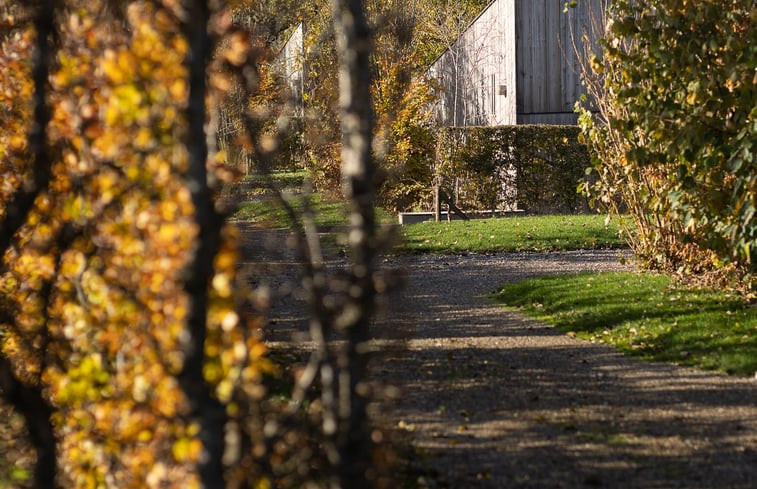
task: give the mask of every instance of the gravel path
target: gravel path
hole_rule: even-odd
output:
[[[503,284],[529,276],[585,270],[622,269],[616,252],[572,252],[564,253],[453,257],[404,257],[390,263],[406,272],[409,282],[378,327],[407,338],[406,347],[389,353],[381,362],[380,373],[384,381],[399,387],[403,393],[395,405],[376,415],[380,421],[404,431],[413,453],[411,469],[417,487],[478,488],[757,488],[757,382],[668,365],[643,363],[623,357],[611,348],[571,338],[551,328],[490,304],[485,296]]]
[[[411,487],[462,489],[487,488],[703,488],[757,489],[757,382],[670,365],[645,363],[625,358],[611,348],[571,338],[551,328],[491,304],[485,296],[505,283],[543,274],[622,269],[617,251],[583,251],[541,254],[530,253],[444,257],[436,256],[408,256],[385,259],[384,267],[402,272],[406,285],[385,298],[372,335],[388,350],[374,360],[374,374],[379,382],[399,388],[400,395],[394,403],[377,404],[372,410],[375,424],[397,433],[408,446],[408,477]],[[275,300],[266,336],[272,344],[303,347],[304,313],[290,300]],[[297,298],[297,291],[286,284],[297,273],[288,256],[267,256],[263,268],[258,259],[251,281],[270,286],[276,297]],[[272,248],[281,249],[281,237],[272,238]]]

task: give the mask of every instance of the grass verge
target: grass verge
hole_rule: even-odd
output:
[[[277,171],[271,173],[271,178],[276,185],[284,189],[294,189],[296,190],[302,188],[304,182],[308,174],[306,170],[297,170],[293,171]],[[250,174],[244,178],[243,183],[262,189],[267,189],[268,185],[268,180],[260,174]]]
[[[751,306],[740,296],[710,289],[695,289],[675,285],[670,278],[661,275],[612,272],[543,277],[524,281],[503,287],[494,297],[498,302],[553,325],[559,329],[590,341],[610,344],[633,356],[647,360],[671,362],[740,375],[753,375],[757,370],[757,307]]]
[[[400,227],[401,242],[395,250],[401,253],[431,253],[446,254],[527,251],[556,251],[561,250],[621,248],[626,246],[615,221],[606,226],[604,217],[599,215],[554,215],[550,216],[532,216],[464,221],[440,222],[427,222]],[[253,222],[263,227],[274,228],[291,227],[292,223],[280,205],[273,198],[264,198],[242,204],[233,218]],[[346,209],[344,201],[325,198],[320,194],[314,194],[311,199],[317,227],[323,231],[346,225]],[[395,223],[395,216],[382,209],[376,209],[378,221],[383,224]],[[304,207],[304,196],[292,196],[289,201],[299,213]]]
[[[272,228],[282,228],[291,227],[292,223],[283,208],[272,197],[259,200],[243,203],[234,215],[234,219],[251,221],[263,227]],[[311,204],[315,217],[316,225],[320,228],[332,228],[346,224],[346,210],[343,202],[333,201],[324,199],[319,195],[314,195],[311,199]],[[294,196],[289,199],[289,202],[300,214],[304,208],[305,198],[301,196]]]
[[[617,221],[605,226],[605,216],[595,215],[553,215],[549,216],[527,216],[465,221],[437,222],[426,222],[402,227],[402,234],[405,239],[404,250],[417,253],[481,253],[511,251],[549,251],[581,249],[617,248],[626,247],[626,242],[620,237]]]
[[[242,204],[232,218],[238,220],[250,221],[262,227],[271,228],[289,228],[293,224],[281,205],[272,196]],[[316,226],[322,231],[327,231],[347,225],[347,208],[344,201],[325,198],[320,194],[314,194],[309,201],[314,214]],[[290,196],[288,201],[300,215],[305,205],[305,197],[298,195]],[[376,212],[377,221],[382,224],[393,222],[393,217],[386,211],[377,207]]]

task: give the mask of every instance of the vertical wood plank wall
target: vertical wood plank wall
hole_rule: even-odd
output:
[[[587,31],[593,19],[601,19],[607,0],[581,0],[576,8],[564,13],[564,0],[494,0],[479,16],[447,51],[441,55],[428,71],[429,76],[438,80],[444,91],[435,110],[440,124],[461,126],[480,125],[530,124],[574,124],[577,120],[572,108],[584,91],[580,79],[580,57],[576,56],[573,40],[581,44],[581,32]]]
[[[436,111],[438,118],[442,124],[459,126],[516,124],[515,101],[516,88],[515,77],[515,15],[514,0],[497,0],[490,4],[447,51],[441,55],[428,71],[429,76],[439,81],[443,90]]]
[[[518,124],[575,124],[577,118],[573,111],[574,104],[585,91],[580,81],[580,64],[583,57],[577,55],[576,48],[580,53],[585,48],[581,44],[582,33],[589,31],[592,44],[599,32],[591,27],[594,20],[600,20],[607,0],[586,0],[578,2],[578,7],[564,12],[564,0],[516,0],[516,65],[518,90],[517,95]]]

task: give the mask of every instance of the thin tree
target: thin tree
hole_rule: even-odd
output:
[[[374,184],[376,170],[372,155],[373,113],[371,98],[371,39],[362,0],[333,0],[332,4],[339,69],[339,112],[342,134],[342,180],[343,192],[349,203],[349,220],[348,243],[350,251],[350,294],[336,323],[337,327],[346,331],[347,342],[339,356],[339,413],[340,427],[338,441],[340,455],[339,482],[342,489],[370,486],[366,472],[371,458],[369,428],[366,412],[366,400],[359,392],[366,375],[367,355],[362,347],[368,340],[368,328],[374,307],[375,291],[373,280],[377,255],[374,206]]]
[[[183,368],[178,378],[190,404],[192,416],[199,421],[201,429],[200,434],[204,451],[199,463],[199,474],[204,487],[208,489],[220,489],[225,486],[223,473],[224,431],[226,418],[224,405],[214,396],[203,374],[205,355],[205,341],[207,336],[208,288],[214,273],[213,262],[220,245],[223,219],[216,211],[209,187],[207,166],[208,148],[205,130],[206,106],[205,102],[207,89],[206,75],[208,63],[212,49],[212,40],[208,32],[210,9],[206,0],[194,0],[189,3],[187,20],[183,26],[190,46],[187,61],[189,80],[189,89],[187,146],[189,163],[186,177],[195,211],[195,221],[199,230],[194,258],[185,285],[185,289],[191,301]]]

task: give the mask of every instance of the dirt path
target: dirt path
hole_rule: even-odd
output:
[[[400,395],[394,404],[379,404],[371,411],[375,423],[399,433],[409,446],[409,487],[462,489],[485,488],[712,488],[753,489],[757,487],[757,383],[754,379],[733,378],[670,365],[649,364],[627,359],[608,347],[578,340],[491,304],[485,296],[505,283],[536,275],[591,270],[622,269],[617,251],[537,254],[531,253],[457,257],[411,256],[385,259],[384,267],[402,271],[406,277],[406,286],[385,299],[372,335],[388,350],[374,361],[374,374],[379,382],[399,388]],[[268,256],[253,281],[270,285],[276,298],[266,338],[273,344],[303,347],[304,312],[295,305],[297,293],[286,284],[296,270],[288,256]],[[272,238],[272,248],[281,248],[281,238]]]
[[[409,283],[377,329],[377,335],[388,329],[407,337],[406,348],[396,350],[380,361],[383,380],[402,389],[397,404],[377,415],[381,422],[403,429],[415,455],[411,461],[416,487],[477,488],[728,488],[751,489],[757,487],[757,381],[740,379],[675,366],[644,363],[627,359],[608,347],[570,338],[553,329],[490,304],[485,296],[502,284],[538,274],[621,268],[616,252],[579,252],[567,253],[455,257],[406,257],[391,263],[407,272]]]

